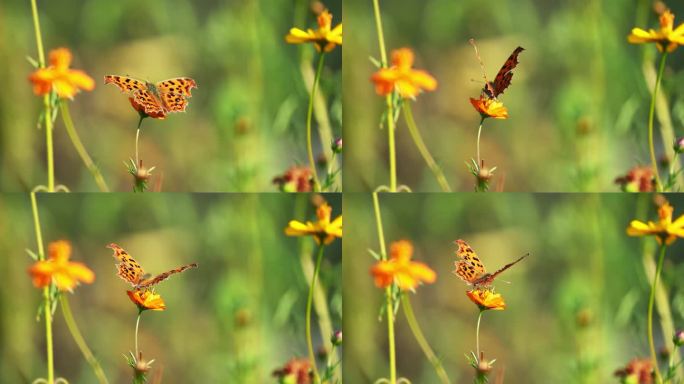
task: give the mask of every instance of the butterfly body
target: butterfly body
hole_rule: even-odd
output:
[[[487,81],[482,91],[483,94],[490,98],[497,98],[498,95],[502,94],[511,82],[513,74],[513,69],[519,64],[518,55],[525,49],[519,46],[518,46],[511,54],[499,71],[492,82]]]
[[[147,115],[163,119],[168,113],[175,112],[184,112],[188,104],[187,99],[191,97],[191,92],[192,88],[197,88],[196,82],[193,79],[185,77],[169,79],[156,83],[138,80],[130,77],[114,75],[108,75],[104,77],[104,84],[114,84],[123,92],[131,95],[132,103],[140,107]]]
[[[493,273],[487,273],[483,264],[472,248],[463,240],[459,239],[454,242],[458,247],[456,254],[458,259],[455,263],[456,269],[452,272],[468,284],[476,288],[485,288],[491,286],[494,280],[497,276],[523,259],[528,256],[527,254],[501,268]]]
[[[188,269],[197,267],[196,263],[188,264],[153,277],[144,271],[138,262],[134,259],[122,248],[114,243],[112,243],[106,246],[114,251],[114,258],[120,262],[116,264],[117,270],[117,275],[124,280],[132,285],[136,290],[153,287],[155,285],[168,278],[173,274],[180,273]]]

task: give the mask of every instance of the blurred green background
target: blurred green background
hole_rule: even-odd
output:
[[[472,382],[473,372],[463,355],[475,350],[475,333],[478,309],[465,295],[467,285],[453,274],[456,247],[452,241],[461,238],[471,245],[491,273],[529,251],[530,256],[498,277],[495,291],[502,294],[508,306],[504,311],[488,311],[483,316],[480,337],[481,348],[487,359],[497,358],[491,378],[505,370],[505,382],[526,383],[616,383],[612,373],[634,357],[647,357],[646,318],[649,286],[644,270],[642,255],[655,253],[656,239],[627,237],[625,230],[632,218],[656,218],[650,195],[605,194],[569,195],[519,194],[487,195],[469,193],[454,195],[439,194],[379,195],[386,243],[408,238],[415,245],[414,260],[427,263],[438,274],[435,284],[419,286],[416,294],[410,294],[416,316],[428,340],[454,383]],[[343,245],[344,299],[345,311],[355,315],[345,317],[345,379],[352,383],[368,383],[389,375],[386,321],[378,321],[385,291],[375,287],[369,270],[375,261],[367,249],[380,252],[371,196],[345,193],[344,202],[347,227]],[[398,374],[416,383],[438,383],[438,379],[409,330],[401,308],[396,323],[397,359]],[[662,277],[666,287],[675,327],[684,328],[683,241],[679,239],[667,252]],[[663,341],[659,319],[655,315],[656,347],[672,346],[670,339]],[[670,195],[676,217],[684,213],[684,196]]]
[[[315,52],[311,44],[298,46],[285,43],[284,37],[291,27],[307,28],[317,26],[312,8],[328,7],[334,15],[334,24],[341,22],[341,0],[331,0],[313,7],[308,0],[192,1],[188,0],[154,1],[78,1],[67,4],[51,1],[37,1],[46,56],[51,48],[68,47],[74,54],[73,68],[85,70],[97,82],[94,91],[80,93],[70,105],[77,131],[113,191],[132,191],[132,180],[122,163],[133,157],[138,114],[132,109],[125,95],[112,85],[104,86],[103,76],[109,74],[127,75],[153,82],[186,75],[198,81],[186,113],[172,114],[165,120],[144,120],[139,151],[146,166],[157,166],[153,187],[160,182],[162,191],[275,191],[271,181],[292,165],[306,163],[305,126],[308,93],[304,78],[310,83],[313,79]],[[25,57],[38,58],[29,1],[11,1],[0,4],[0,79],[6,86],[0,97],[0,188],[4,191],[25,191],[47,182],[44,132],[36,128],[43,99],[36,97],[27,78],[33,69]],[[339,47],[327,57],[320,89],[328,114],[319,137],[314,121],[314,153],[329,156],[332,137],[341,137],[341,51]],[[55,129],[56,180],[75,191],[94,191],[98,188],[73,148],[59,117]]]
[[[489,166],[499,166],[494,181],[503,184],[504,191],[617,191],[613,180],[636,164],[648,164],[647,125],[650,94],[646,85],[644,70],[655,77],[657,50],[653,44],[639,46],[628,44],[626,38],[633,27],[655,28],[659,25],[650,0],[580,1],[505,0],[485,4],[477,0],[440,0],[408,1],[380,1],[388,56],[393,48],[411,47],[416,55],[415,67],[429,71],[439,82],[438,90],[420,95],[412,105],[416,121],[430,151],[441,166],[453,190],[472,191],[474,182],[464,163],[475,157],[477,129],[480,117],[470,104],[468,97],[478,98],[483,85],[481,69],[468,39],[475,38],[490,82],[517,45],[524,47],[510,87],[500,98],[511,114],[508,120],[487,120],[484,125],[481,144],[482,157]],[[348,172],[345,187],[351,191],[368,191],[389,183],[386,130],[378,129],[385,106],[384,99],[376,95],[369,78],[376,69],[368,57],[380,58],[372,1],[346,0],[344,4],[347,35],[343,57],[344,77],[345,138],[347,142],[346,167],[355,171]],[[397,126],[397,161],[399,182],[408,185],[415,191],[439,191],[438,185],[412,142],[402,115]],[[684,76],[682,72],[684,54],[681,48],[669,56],[663,87],[671,116],[658,115],[680,137],[684,120]],[[684,7],[681,2],[666,2],[676,15],[676,26],[684,20]],[[665,145],[671,155],[672,137],[666,135]],[[656,132],[658,154],[662,154],[661,136]]]
[[[275,382],[270,373],[285,364],[290,358],[306,356],[304,325],[307,287],[299,257],[310,258],[314,247],[312,238],[285,237],[283,230],[291,218],[311,219],[315,214],[308,195],[267,194],[263,195],[108,194],[104,195],[37,195],[44,243],[67,238],[73,245],[72,261],[85,262],[97,275],[93,285],[80,285],[69,298],[74,315],[86,340],[101,364],[111,383],[131,382],[131,370],[122,356],[134,349],[134,332],[137,309],[125,293],[131,287],[117,276],[111,250],[104,247],[111,242],[116,242],[130,253],[149,273],[160,273],[186,263],[197,262],[199,267],[172,277],[156,288],[168,305],[164,312],[147,311],[142,316],[139,339],[140,347],[147,359],[155,358],[153,375],[162,372],[162,383],[260,383]],[[28,383],[46,374],[44,322],[36,322],[37,307],[41,304],[42,291],[33,287],[26,271],[33,262],[24,249],[37,250],[28,194],[0,195],[0,264],[5,288],[0,295],[0,383]],[[55,365],[57,374],[75,384],[96,382],[95,377],[72,339],[58,307],[54,324]],[[326,289],[333,327],[341,328],[341,241],[335,241],[325,252],[320,281]],[[326,195],[336,217],[341,213],[341,200],[338,195]],[[329,345],[328,339],[321,340],[314,315],[314,346]]]

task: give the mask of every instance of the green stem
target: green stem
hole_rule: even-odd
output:
[[[442,383],[450,383],[450,380],[440,360],[431,348],[420,327],[414,314],[408,294],[403,294],[401,300],[402,305],[407,322],[416,340],[435,370]]]
[[[662,377],[659,369],[653,335],[653,310],[655,298],[656,288],[663,263],[666,247],[663,243],[660,247],[658,262],[649,298],[648,313],[647,323],[648,333],[648,340],[650,349],[651,357],[655,371],[656,383],[662,383]]]
[[[61,99],[60,104],[60,109],[63,121],[65,125],[67,133],[81,159],[94,178],[101,192],[109,192],[109,189],[98,167],[96,166],[87,152],[75,128],[72,120],[67,102]]]
[[[385,287],[386,305],[386,311],[388,326],[388,341],[390,372],[390,377],[389,384],[397,384],[396,365],[396,354],[394,330],[394,307],[391,286]],[[382,260],[386,260],[387,258],[381,214],[377,192],[373,192],[373,197],[374,209]]]
[[[310,167],[313,175],[314,191],[320,191],[320,183],[318,179],[316,166],[313,153],[312,140],[312,131],[311,126],[313,111],[315,93],[319,83],[325,57],[325,53],[321,52],[319,58],[316,72],[310,95],[307,115],[306,126],[307,153]]]
[[[140,167],[139,160],[139,142],[140,128],[138,128],[136,132],[135,147],[135,164],[136,168],[139,167]],[[142,118],[141,121],[142,123]]]
[[[415,122],[409,100],[404,100],[402,104],[406,123],[409,129],[410,134],[416,146],[430,169],[434,175],[443,192],[451,192],[451,189],[441,169],[432,156],[424,142]]]
[[[390,192],[397,192],[396,162],[395,129],[394,113],[393,109],[392,92],[386,96],[387,115],[388,137],[389,158],[390,176]],[[380,9],[379,4],[379,0],[373,0],[374,12],[377,33],[381,58],[381,62],[382,68],[387,68],[388,64],[384,39]]]
[[[63,293],[60,297],[60,302],[64,319],[72,337],[78,346],[84,356],[84,357],[93,370],[100,383],[108,384],[108,381],[102,368],[85,341],[74,319],[67,296]]]
[[[481,320],[484,310],[480,310],[478,317],[477,325],[476,330],[476,346],[477,356],[478,362],[481,357],[480,356],[480,345],[479,340],[480,328]]]
[[[478,168],[482,166],[481,162],[480,149],[480,141],[482,128],[484,120],[484,118],[482,118],[480,123],[479,125],[477,137],[477,166]]]
[[[313,371],[313,381],[315,384],[320,383],[320,376],[318,372],[313,345],[311,333],[311,315],[313,299],[313,295],[319,271],[324,249],[324,245],[321,244],[318,251],[315,268],[310,287],[307,300],[306,315],[306,335],[309,358]]]
[[[140,320],[142,312],[140,309],[139,311],[136,322],[135,331],[135,358],[138,359],[139,359],[138,339],[138,333]]]
[[[648,138],[650,154],[652,166],[656,179],[656,188],[658,191],[662,191],[662,183],[659,174],[655,151],[653,135],[655,110],[656,100],[661,79],[664,72],[665,65],[667,54],[667,52],[664,52],[661,57],[657,76],[652,95],[649,113],[648,134]]]
[[[55,192],[54,167],[53,140],[52,137],[52,115],[50,97],[51,92],[48,92],[43,96],[46,139],[47,164],[48,180],[48,184],[47,186],[48,192]],[[31,0],[32,16],[33,21],[39,60],[39,68],[45,68],[45,58],[39,19],[36,0]]]
[[[52,328],[52,308],[50,296],[50,285],[43,287],[44,309],[45,327],[46,339],[48,378],[48,384],[54,384],[54,366]],[[32,213],[38,250],[39,261],[45,260],[45,255],[43,245],[41,228],[35,192],[31,192],[30,196],[31,198]]]

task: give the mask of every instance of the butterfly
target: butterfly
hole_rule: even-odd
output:
[[[483,94],[490,98],[497,98],[498,95],[502,94],[511,82],[513,74],[513,69],[519,64],[518,55],[525,49],[519,46],[515,49],[498,72],[493,82],[488,81],[485,73],[484,66],[474,41],[472,38],[470,41],[474,48],[482,69],[483,76],[485,81],[485,85],[482,90]]]
[[[452,272],[470,285],[474,286],[475,288],[486,287],[490,286],[495,278],[500,274],[520,261],[530,254],[524,255],[515,261],[508,264],[493,273],[487,273],[483,264],[473,249],[463,240],[459,239],[454,242],[458,247],[455,255],[460,259],[455,262],[456,269]]]
[[[120,261],[116,265],[118,271],[117,275],[132,285],[136,290],[151,287],[170,277],[171,275],[182,272],[188,269],[197,267],[196,263],[189,264],[166,272],[153,277],[149,274],[145,273],[139,263],[135,260],[123,249],[114,242],[106,246],[114,251],[114,258]]]
[[[155,84],[148,82],[144,82],[130,77],[114,75],[107,75],[103,78],[105,84],[111,83],[119,87],[121,91],[132,95],[132,102],[136,108],[136,104],[149,116],[162,119],[170,112],[184,112],[188,104],[187,99],[191,97],[191,88],[197,88],[196,82],[193,79],[185,77],[170,79],[159,82]]]

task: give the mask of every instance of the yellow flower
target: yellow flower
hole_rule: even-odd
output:
[[[478,306],[482,310],[505,310],[506,305],[501,294],[496,294],[491,291],[487,289],[475,289],[466,292],[466,294],[470,300]]]
[[[628,43],[637,44],[655,42],[657,47],[660,52],[672,52],[680,45],[684,44],[684,24],[680,24],[676,29],[673,29],[675,15],[669,9],[661,14],[659,19],[660,23],[660,30],[649,29],[648,31],[640,28],[633,28],[628,38]]]
[[[390,250],[390,258],[387,260],[382,260],[376,263],[371,269],[371,274],[373,275],[376,286],[380,288],[384,288],[395,282],[400,289],[405,290],[414,290],[420,283],[433,283],[436,279],[436,273],[425,264],[411,261],[413,251],[413,247],[410,241],[405,240],[401,240],[396,242],[392,243]]]
[[[285,229],[285,234],[289,236],[305,236],[309,235],[313,236],[317,244],[329,245],[336,238],[342,238],[342,214],[331,222],[331,214],[332,208],[326,203],[322,203],[317,209],[318,222],[312,222],[308,221],[305,223],[294,220],[290,221],[288,225]]]
[[[28,271],[32,278],[34,286],[41,288],[47,286],[53,282],[60,291],[71,291],[81,282],[91,284],[95,278],[94,272],[82,263],[69,261],[71,253],[71,247],[70,242],[63,240],[48,244],[48,260],[38,261],[31,266]]]
[[[684,215],[682,215],[673,222],[672,219],[673,207],[667,202],[659,207],[658,212],[659,218],[658,222],[647,221],[647,223],[637,220],[632,220],[627,229],[628,236],[636,236],[655,235],[659,245],[664,241],[667,246],[675,241],[677,237],[684,237]]]
[[[149,310],[162,311],[166,309],[165,303],[159,294],[157,294],[149,290],[136,290],[134,291],[127,291],[127,293],[132,302],[137,305],[140,311]]]
[[[412,50],[408,48],[402,48],[392,52],[392,66],[388,68],[383,68],[372,75],[371,80],[375,85],[377,94],[384,96],[389,94],[396,90],[402,98],[414,98],[424,90],[429,91],[434,91],[437,87],[437,80],[425,71],[412,69],[414,61],[414,54]]]
[[[44,95],[54,90],[60,98],[67,98],[72,99],[75,94],[81,89],[91,91],[95,85],[94,80],[82,71],[69,69],[72,59],[72,53],[66,48],[58,48],[50,52],[49,59],[50,65],[46,68],[40,68],[31,74],[29,79],[34,85],[33,90],[36,95]]]
[[[482,96],[478,99],[470,98],[470,101],[473,106],[480,114],[482,118],[486,118],[490,117],[498,119],[508,119],[508,112],[501,102],[496,99]]]
[[[343,30],[342,23],[338,24],[335,28],[331,29],[332,23],[332,15],[326,9],[318,15],[317,21],[319,26],[318,30],[307,29],[306,31],[298,28],[291,28],[289,33],[285,37],[286,42],[292,44],[298,44],[312,42],[318,52],[330,52],[338,45],[342,45],[342,34]]]

